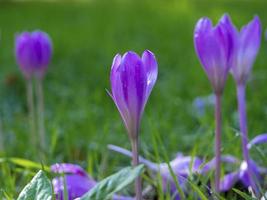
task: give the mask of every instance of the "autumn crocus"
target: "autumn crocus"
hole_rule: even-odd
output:
[[[25,32],[16,35],[15,42],[15,55],[17,63],[23,74],[27,82],[27,94],[30,119],[30,123],[32,135],[32,140],[35,140],[36,136],[35,135],[34,108],[33,91],[33,84],[32,80],[35,76],[36,80],[36,90],[38,105],[37,104],[38,114],[38,121],[39,139],[41,142],[41,146],[44,150],[45,146],[45,140],[44,119],[43,96],[42,84],[42,80],[44,76],[51,59],[52,51],[52,43],[50,38],[47,33],[40,31],[36,31],[32,32]]]
[[[129,138],[131,142],[132,149],[133,155],[133,165],[135,166],[139,164],[138,155],[139,137],[139,133],[141,118],[147,101],[149,97],[157,78],[158,70],[156,58],[152,52],[148,50],[143,52],[142,57],[131,51],[127,52],[122,56],[118,54],[114,57],[110,75],[111,87],[111,96],[117,107],[119,111],[123,121],[128,133]],[[141,179],[139,176],[136,180],[135,186],[136,196],[137,200],[141,200]]]
[[[239,120],[241,136],[242,143],[243,157],[248,166],[248,170],[250,185],[257,194],[257,187],[255,181],[255,176],[253,173],[252,164],[250,163],[249,152],[247,147],[248,145],[248,133],[247,126],[246,105],[245,94],[246,84],[249,77],[251,73],[251,70],[258,52],[260,46],[261,38],[261,26],[259,18],[256,15],[253,20],[246,25],[238,32],[236,28],[232,25],[233,26],[232,30],[233,30],[235,48],[232,63],[232,67],[231,71],[236,83],[237,89],[237,95],[239,116]]]
[[[215,133],[215,155],[216,159],[215,178],[215,191],[219,193],[220,173],[220,160],[221,152],[220,154],[221,144],[221,98],[224,88],[226,79],[231,66],[230,64],[233,47],[233,41],[231,33],[232,33],[228,15],[224,15],[214,28],[211,21],[209,18],[201,18],[197,23],[194,32],[194,43],[195,49],[203,68],[207,75],[211,83],[216,98],[215,105],[216,130]]]

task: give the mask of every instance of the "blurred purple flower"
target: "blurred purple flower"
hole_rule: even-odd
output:
[[[51,166],[51,171],[58,174],[64,174],[64,176],[56,177],[52,180],[53,187],[56,199],[57,200],[63,200],[64,196],[64,185],[66,185],[66,190],[68,194],[68,200],[74,200],[82,196],[94,187],[97,183],[94,179],[87,174],[80,166],[74,164],[66,163],[62,163],[58,164],[55,164]],[[133,198],[131,197],[127,197],[118,195],[114,195],[112,200],[133,200]]]
[[[116,55],[113,61],[110,77],[111,85],[111,95],[121,115],[130,138],[135,138],[139,128],[141,118],[147,101],[154,85],[156,81],[158,71],[156,58],[152,52],[145,50],[141,58],[134,52],[130,51],[125,53],[122,58],[120,54]]]
[[[49,63],[50,63],[52,52],[52,42],[48,34],[44,32],[40,31],[35,31],[31,33],[29,32],[24,32],[20,34],[16,35],[15,44],[15,52],[16,60],[19,66],[25,77],[25,78],[29,79],[30,78],[34,75],[38,77],[38,78],[42,78],[46,70]]]
[[[240,162],[239,160],[240,166],[241,167],[237,170],[233,172],[231,172],[225,175],[223,179],[221,180],[220,185],[220,191],[223,192],[228,191],[233,188],[233,187],[236,183],[240,181],[243,185],[243,186],[247,188],[250,186],[251,186],[251,179],[249,178],[249,174],[247,162],[244,161]],[[252,160],[250,160],[251,167],[251,171],[252,170],[256,180],[260,180],[261,174],[262,172],[259,166],[257,166],[255,162]]]
[[[214,94],[210,94],[210,95],[202,97],[203,96],[199,97],[196,97],[193,102],[193,109],[194,115],[197,114],[197,116],[201,117],[206,114],[205,113],[207,109],[207,108],[212,106],[212,108],[215,104],[215,96]]]
[[[201,173],[201,167],[204,162],[199,158],[197,157],[185,156],[181,153],[177,153],[176,157],[169,163],[174,173],[178,180],[180,186],[182,190],[186,193],[187,178],[191,174]],[[178,192],[176,187],[175,182],[172,176],[167,163],[155,163],[150,161],[146,159],[141,156],[139,156],[139,158],[140,162],[144,164],[152,171],[156,173],[160,173],[162,180],[162,184],[164,192],[170,191],[175,200],[180,200],[180,196]],[[109,145],[108,148],[112,150],[127,156],[131,157],[132,153],[129,151],[123,148],[113,145]]]
[[[169,163],[173,171],[179,182],[179,184],[184,193],[187,193],[187,179],[189,175],[197,174],[204,175],[215,169],[215,158],[210,161],[206,163],[198,157],[185,156],[181,153],[178,153],[175,158]],[[220,192],[224,192],[232,189],[234,185],[238,182],[242,183],[244,187],[248,187],[250,184],[250,180],[248,176],[248,170],[247,165],[245,161],[241,161],[235,157],[231,155],[223,155],[220,160],[225,164],[233,166],[231,168],[235,167],[240,168],[236,170],[228,172],[223,178],[220,182]],[[165,192],[169,189],[175,200],[179,200],[181,199],[176,187],[175,183],[171,174],[167,163],[155,163],[150,161],[146,159],[139,155],[140,162],[144,164],[151,170],[156,173],[160,173],[162,180],[162,185]],[[267,169],[259,166],[251,159],[252,169],[258,181],[260,181],[263,174],[267,174]],[[108,145],[108,148],[112,150],[120,153],[127,156],[131,157],[132,153],[126,149],[113,145]],[[267,136],[263,135],[262,139],[266,141]]]
[[[250,72],[258,52],[260,46],[261,40],[261,25],[260,20],[258,16],[255,16],[253,20],[248,23],[247,25],[243,26],[239,33],[236,27],[231,24],[233,33],[232,34],[234,37],[234,49],[232,62],[232,66],[231,70],[234,78],[238,85],[239,84],[245,84],[250,74]]]
[[[214,93],[222,93],[228,73],[231,67],[230,63],[232,58],[233,44],[232,29],[228,15],[224,15],[220,20],[218,24],[213,28],[212,23],[209,18],[202,18],[197,22],[194,33],[194,44],[196,52],[205,71],[213,87]]]

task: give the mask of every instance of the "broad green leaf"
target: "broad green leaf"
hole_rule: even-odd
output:
[[[100,182],[93,188],[87,193],[78,200],[105,200],[110,199],[113,195],[115,193],[121,190],[127,186],[134,181],[136,177],[137,177],[142,173],[144,169],[144,165],[139,165],[139,166],[132,168],[134,167],[127,167],[112,175],[106,178]]]
[[[27,184],[20,194],[17,200],[52,200],[52,186],[50,181],[46,176],[44,172],[40,170],[33,178],[30,183]]]
[[[257,200],[257,199],[252,197],[241,191],[237,189],[233,188],[232,190],[238,194],[246,200]]]

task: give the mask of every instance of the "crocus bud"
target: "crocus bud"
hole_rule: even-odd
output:
[[[209,18],[202,18],[197,22],[194,33],[194,43],[196,52],[205,71],[213,87],[214,93],[222,93],[229,70],[231,66],[230,64],[233,46],[232,35],[231,27],[229,23],[229,17],[225,14],[220,20],[218,24],[213,28],[212,23]]]
[[[17,35],[15,41],[15,52],[16,60],[18,64],[26,79],[30,79],[33,75],[37,77],[38,78],[42,78],[44,75],[51,59],[52,49],[52,43],[50,38],[47,33],[40,31],[35,31],[31,33],[29,32],[24,32],[20,34]]]
[[[250,74],[250,72],[258,52],[260,46],[261,38],[261,26],[260,19],[256,15],[252,21],[251,21],[238,32],[233,25],[235,32],[233,35],[235,36],[234,41],[235,47],[232,66],[232,73],[235,80],[238,84],[245,84]]]
[[[118,53],[115,57],[113,61],[110,77],[111,85],[111,95],[120,113],[130,137],[131,138],[135,138],[139,128],[141,118],[147,101],[154,85],[156,81],[158,71],[156,58],[152,52],[145,50],[141,58],[134,52],[130,51],[126,53],[122,57]]]

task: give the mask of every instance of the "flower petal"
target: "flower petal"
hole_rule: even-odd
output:
[[[220,182],[220,191],[222,192],[229,191],[235,184],[239,179],[239,172],[237,171],[238,172],[233,172],[225,175],[223,179]]]
[[[148,98],[157,79],[158,71],[158,67],[156,59],[154,55],[151,51],[147,50],[145,50],[142,55],[142,60],[145,70],[145,71],[147,78],[146,98],[146,102]]]
[[[55,164],[50,167],[52,172],[57,173],[67,173],[79,175],[87,177],[88,176],[84,169],[82,168],[78,165],[67,163],[57,163]]]
[[[250,149],[252,146],[259,144],[267,143],[267,133],[263,133],[265,134],[261,134],[252,139],[249,143],[247,147],[248,148]]]

